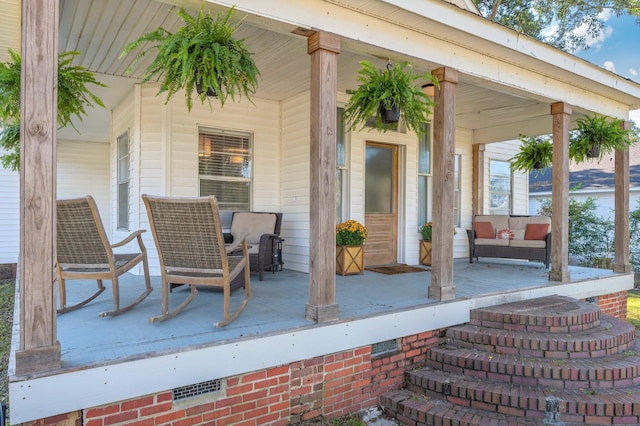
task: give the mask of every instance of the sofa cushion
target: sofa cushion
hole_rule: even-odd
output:
[[[510,240],[506,239],[488,238],[476,238],[475,241],[475,245],[477,246],[481,245],[488,246],[505,246],[505,247],[509,246]]]
[[[526,229],[526,225],[531,223],[538,224],[547,224],[551,225],[551,218],[547,216],[537,215],[539,216],[532,216],[510,217],[509,222],[509,228],[513,230],[519,229],[524,230]]]
[[[233,216],[231,227],[231,233],[234,237],[234,241],[244,238],[249,245],[255,244],[259,244],[261,235],[266,234],[273,234],[275,229],[276,219],[276,215],[269,213],[236,212]]]
[[[526,229],[511,229],[512,232],[514,236],[513,239],[516,240],[524,240],[525,230]]]
[[[476,238],[481,238],[486,239],[495,237],[495,230],[491,222],[479,221],[481,222],[473,222],[473,229],[476,234]]]
[[[526,227],[524,240],[545,240],[549,228],[548,224],[534,223],[529,223]]]
[[[515,240],[515,239],[510,241],[510,247],[514,247],[535,248],[545,248],[546,244],[546,241],[542,240]]]
[[[514,239],[514,234],[512,230],[507,228],[502,228],[504,229],[499,229],[496,233],[496,238],[499,239],[503,239],[510,240]]]
[[[507,228],[512,229],[512,228],[509,224],[509,215],[478,215],[473,218],[473,222],[491,222],[493,229],[494,237],[495,235],[495,231],[499,229]]]

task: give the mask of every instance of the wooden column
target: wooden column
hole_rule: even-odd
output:
[[[336,119],[337,103],[337,56],[340,51],[340,40],[337,36],[327,33],[317,32],[308,37],[308,52],[311,57],[311,101],[310,111],[311,115],[310,142],[310,245],[309,249],[310,277],[309,301],[306,307],[306,319],[317,322],[324,322],[338,319],[338,306],[335,300],[335,263],[336,259],[335,226],[335,195],[336,145],[337,123]]]
[[[631,273],[630,256],[630,240],[629,217],[630,206],[629,203],[629,187],[630,183],[629,166],[629,149],[615,151],[615,236],[615,252],[613,268],[614,272]],[[627,121],[622,124],[623,128],[627,130],[631,128],[631,123]]]
[[[472,147],[473,151],[472,166],[472,179],[473,183],[472,190],[472,209],[473,215],[481,215],[484,211],[484,189],[485,167],[485,151],[486,147],[485,144],[474,144]]]
[[[551,105],[551,112],[553,119],[552,183],[552,214],[551,237],[551,269],[549,273],[549,280],[555,281],[566,282],[570,281],[570,274],[568,270],[568,245],[569,223],[568,219],[569,201],[569,134],[572,109],[569,105],[562,102],[558,102]]]
[[[435,105],[433,121],[434,128],[433,151],[433,199],[432,218],[433,224],[431,284],[429,288],[429,298],[440,300],[447,300],[455,298],[455,289],[453,281],[453,268],[454,190],[455,116],[455,93],[458,80],[458,71],[451,68],[444,67],[435,70],[431,73],[440,81],[440,87],[435,89]]]
[[[20,240],[19,298],[20,304],[20,338],[19,349],[16,353],[16,374],[21,375],[57,369],[61,367],[61,351],[56,332],[56,318],[54,286],[56,170],[57,86],[57,68],[59,5],[58,0],[22,0],[21,136],[20,195]]]

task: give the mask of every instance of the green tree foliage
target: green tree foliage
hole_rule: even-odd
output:
[[[581,265],[594,267],[607,266],[613,254],[613,239],[614,223],[610,220],[598,216],[595,212],[598,206],[596,198],[588,197],[583,203],[572,197],[569,201],[569,255],[577,259]],[[551,199],[542,199],[539,213],[548,216],[552,216]],[[640,220],[640,211],[637,216]]]
[[[636,208],[630,212],[630,261],[633,267],[634,271],[640,272],[640,200],[636,200]]]
[[[616,16],[626,15],[640,17],[640,0],[487,0],[473,0],[482,16],[551,45],[570,52],[586,47],[587,37],[598,37],[604,29],[604,21],[601,16],[602,11],[609,11]]]

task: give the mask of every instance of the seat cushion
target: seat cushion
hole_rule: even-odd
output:
[[[510,240],[506,239],[490,238],[476,238],[475,243],[476,246],[484,245],[487,246],[505,246],[505,247],[509,246],[509,244]]]
[[[234,237],[234,241],[244,238],[249,245],[255,244],[259,244],[261,235],[266,234],[273,234],[275,229],[276,219],[276,215],[271,213],[262,213],[236,212],[233,216],[231,227],[231,233]]]
[[[514,247],[535,248],[545,248],[546,244],[546,241],[542,240],[515,240],[515,239],[510,241],[510,247]]]

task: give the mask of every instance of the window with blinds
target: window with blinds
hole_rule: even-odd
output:
[[[216,196],[220,210],[245,211],[250,211],[251,203],[252,169],[252,135],[247,133],[201,128],[199,132],[199,172],[200,196],[212,195]]]

